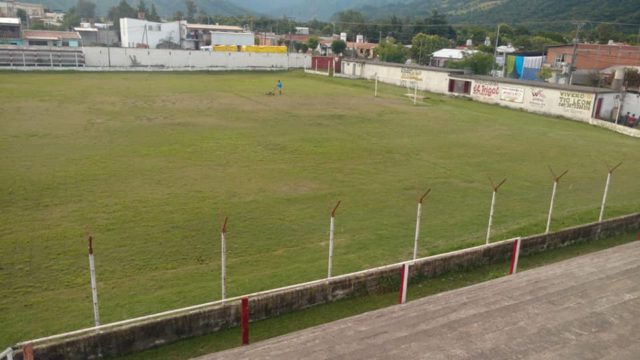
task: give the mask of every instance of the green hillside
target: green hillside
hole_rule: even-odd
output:
[[[392,15],[414,17],[425,16],[433,10],[444,12],[453,23],[495,24],[499,22],[516,23],[526,25],[539,25],[543,23],[547,25],[561,24],[566,26],[568,21],[573,20],[603,21],[640,24],[640,4],[638,0],[499,0],[421,0],[403,4],[396,4],[377,7],[371,6],[361,7],[361,11],[371,18],[384,18]],[[632,31],[638,31],[636,26]]]
[[[199,9],[211,15],[218,15],[233,16],[245,14],[250,11],[228,0],[194,0]],[[156,5],[159,15],[167,17],[178,11],[186,12],[186,8],[184,1],[166,0],[145,0],[145,4],[150,7],[152,3]],[[77,0],[42,0],[41,3],[46,7],[53,10],[66,11],[71,7],[76,5]],[[110,8],[118,4],[121,0],[103,0],[99,1],[94,1],[96,4],[96,14],[99,16],[105,16],[108,12]],[[137,0],[128,0],[129,4],[135,7],[140,2]]]

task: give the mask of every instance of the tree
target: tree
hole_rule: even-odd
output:
[[[525,36],[516,38],[514,45],[520,48],[530,51],[536,51],[540,52],[544,51],[546,47],[556,45],[562,44],[552,39],[541,36]]]
[[[629,88],[639,88],[640,86],[640,72],[636,69],[631,68],[627,68],[626,70],[625,68],[625,86]]]
[[[179,21],[184,19],[185,17],[183,12],[179,10],[178,10],[174,13],[173,18],[174,21]]]
[[[69,9],[65,14],[63,18],[63,27],[66,29],[70,29],[74,27],[79,26],[81,19],[79,15],[77,14],[75,6]]]
[[[457,69],[470,69],[474,74],[479,75],[486,75],[490,73],[492,69],[494,62],[494,57],[490,54],[485,53],[481,52],[477,52],[472,55],[467,56],[461,61],[455,62],[451,61],[447,62],[447,67]]]
[[[420,33],[413,37],[412,41],[412,45],[411,52],[412,58],[420,64],[429,64],[432,53],[436,51],[449,46],[450,44],[447,39],[437,35],[429,35],[422,33]]]
[[[194,21],[195,16],[198,10],[198,8],[194,0],[185,0],[185,2],[187,13],[187,20],[190,21]]]
[[[129,5],[126,0],[121,0],[119,4],[113,7],[109,10],[108,17],[113,23],[114,27],[114,30],[119,31],[120,27],[120,18],[137,18],[137,13],[136,9]]]
[[[345,50],[347,46],[346,42],[342,40],[334,40],[331,45],[332,52],[335,54],[342,54]]]
[[[312,36],[312,37],[309,38],[307,44],[308,48],[314,50],[318,47],[319,41],[317,37]]]
[[[144,13],[147,20],[149,20],[148,18],[149,12],[145,3],[144,0],[140,0],[137,7],[137,11],[140,13]]]
[[[28,25],[28,16],[25,10],[23,9],[17,9],[16,14],[16,16],[20,19],[22,24],[27,25]]]
[[[618,41],[623,38],[623,34],[617,31],[616,25],[603,23],[599,25],[595,28],[595,36],[597,41],[601,44],[606,44],[610,40]]]
[[[396,43],[395,39],[391,38],[387,38],[387,40],[382,42],[375,50],[375,54],[378,56],[381,61],[400,63],[404,63],[407,59],[408,51],[402,44]]]
[[[359,34],[365,34],[367,30],[366,20],[363,14],[357,11],[353,10],[348,10],[337,13],[334,17],[338,26],[339,31],[347,33],[349,37],[352,37],[355,41],[355,36]]]
[[[150,12],[146,18],[150,21],[159,22],[161,21],[160,17],[157,12],[157,10],[154,3],[152,3]]]
[[[309,48],[307,45],[307,44],[294,41],[293,44],[293,46],[296,52],[306,53],[307,52]]]
[[[449,25],[445,15],[440,13],[436,10],[432,10],[432,12],[430,16],[424,19],[423,23],[423,28],[422,32],[431,35],[436,35],[447,38],[451,39],[455,39],[456,35],[456,31]],[[418,31],[422,31],[419,28]]]
[[[86,0],[78,0],[76,5],[75,10],[78,16],[83,19],[91,19],[95,18],[95,11],[96,5],[94,2]]]

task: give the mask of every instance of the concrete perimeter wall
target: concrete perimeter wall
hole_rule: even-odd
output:
[[[98,47],[86,47],[83,49],[85,56],[85,66],[97,68],[125,68],[172,69],[187,68],[207,70],[243,70],[252,69],[261,70],[299,68],[307,68],[311,66],[311,56],[305,54],[287,53],[220,52],[188,50],[120,48]]]
[[[451,69],[385,63],[365,62],[358,60],[349,60],[343,59],[342,74],[352,78],[363,78],[373,80],[377,77],[378,81],[394,85],[412,88],[417,84],[418,89],[422,91],[428,91],[442,94],[446,94],[448,90],[449,78],[450,72],[463,74],[463,71],[458,71]]]
[[[594,118],[597,100],[602,100],[599,117],[603,119],[610,119],[612,111],[620,94],[606,89],[596,89],[577,86],[571,87],[559,87],[543,82],[523,81],[467,75],[461,70],[358,60],[344,58],[341,77],[373,80],[377,78],[379,82],[406,87],[411,91],[417,84],[418,90],[448,95],[467,97],[477,101],[545,115],[556,116],[579,121],[614,131],[629,136],[640,138],[640,130]],[[459,83],[468,83],[468,93],[450,87],[452,81]],[[634,101],[640,98],[627,93],[624,108],[632,108]]]
[[[28,343],[33,345],[37,359],[91,359],[122,355],[155,347],[179,340],[210,333],[239,325],[241,297],[225,300],[114,323],[22,343],[15,346],[17,359],[22,359],[20,348]],[[248,295],[250,302],[250,321],[256,321],[344,298],[394,291],[399,287],[400,269],[403,263],[399,263],[363,271]],[[451,271],[465,269],[506,260],[511,256],[513,239],[407,262],[410,266],[410,277],[414,280],[429,278]],[[593,223],[546,234],[530,236],[522,239],[521,254],[526,255],[585,241],[594,240],[640,229],[640,212],[598,223]]]

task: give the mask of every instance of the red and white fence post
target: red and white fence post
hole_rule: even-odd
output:
[[[34,355],[34,351],[33,344],[29,343],[24,346],[23,345],[22,352],[23,360],[33,360],[35,359]]]
[[[100,325],[99,306],[98,299],[95,266],[92,242],[94,240],[89,232],[87,233],[89,262],[90,276],[92,295],[93,308],[94,318],[94,322],[96,327]]]
[[[242,345],[249,345],[249,319],[250,315],[249,302],[249,297],[245,297],[241,299],[241,329]]]
[[[623,163],[621,162],[611,168],[610,166],[609,168],[606,181],[605,188],[602,201],[601,208],[598,221],[601,222],[603,219],[604,211],[610,183],[610,182],[613,172]]]
[[[514,241],[513,246],[513,248],[510,266],[509,274],[511,275],[516,273],[517,271],[518,262],[520,253],[521,243],[521,238],[519,237]]]
[[[555,199],[557,191],[557,187],[561,178],[565,175],[567,174],[568,170],[567,170],[561,174],[562,175],[557,176],[550,167],[550,170],[553,176],[554,181],[551,198],[550,205],[545,233],[547,233],[550,231],[550,227],[552,216],[552,214],[555,202]]]
[[[420,227],[423,200],[427,197],[431,190],[431,188],[429,188],[422,196],[418,201],[417,210],[417,214],[416,225],[414,242],[413,257],[414,262],[417,258],[418,246]]]
[[[491,180],[493,192],[492,193],[492,198],[489,217],[487,232],[486,237],[486,243],[488,246],[490,237],[491,229],[494,213],[495,208],[496,196],[498,189],[505,183],[507,179],[506,178],[503,180],[498,184],[497,185]]]
[[[401,269],[401,275],[400,279],[401,281],[399,293],[399,297],[398,304],[402,304],[406,303],[407,290],[408,286],[409,271],[409,267],[408,263],[403,263]]]
[[[333,209],[331,213],[330,223],[329,236],[329,246],[328,269],[328,273],[327,278],[331,278],[332,274],[332,262],[333,258],[334,238],[335,216],[337,208],[338,208],[341,202],[342,201],[338,201],[336,205]]]
[[[226,296],[226,237],[227,225],[228,217],[225,217],[223,223],[221,227],[221,299],[224,300]]]

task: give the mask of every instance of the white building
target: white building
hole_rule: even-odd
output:
[[[142,20],[129,18],[120,18],[121,47],[130,48],[142,47],[157,48],[159,44],[173,44],[181,47],[182,41],[186,36],[186,21],[178,21],[165,23],[151,22],[146,20]]]

